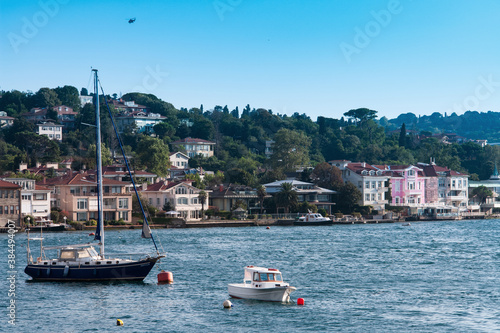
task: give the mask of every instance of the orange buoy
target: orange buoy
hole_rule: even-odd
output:
[[[90,235],[88,236],[94,236],[96,234],[93,232],[88,234]]]
[[[268,227],[267,225],[266,229],[270,229],[269,225]]]
[[[164,284],[165,283],[173,283],[173,276],[172,272],[167,272],[163,270],[157,275],[158,283]]]
[[[304,305],[304,299],[302,298],[298,298],[297,301],[297,305]]]

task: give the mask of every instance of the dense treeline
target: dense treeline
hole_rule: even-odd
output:
[[[366,109],[345,110],[344,117],[337,119],[321,116],[315,121],[305,114],[296,113],[291,116],[276,114],[271,110],[246,106],[241,110],[218,105],[205,111],[203,104],[199,108],[179,109],[151,94],[129,93],[121,98],[150,107],[152,112],[166,116],[165,122],[154,126],[156,137],[134,133],[133,128],[123,133],[122,138],[127,154],[131,156],[135,168],[144,168],[161,176],[167,174],[169,142],[187,137],[195,137],[216,142],[215,156],[209,158],[197,157],[191,159],[190,165],[212,171],[222,171],[217,180],[254,186],[265,182],[283,179],[285,172],[293,170],[295,166],[316,166],[333,159],[344,159],[375,164],[413,164],[419,162],[429,162],[431,158],[435,158],[436,163],[458,171],[470,173],[473,179],[486,179],[492,174],[499,147],[491,146],[482,147],[472,142],[461,144],[444,144],[431,137],[423,139],[418,133],[423,131],[437,133],[445,131],[453,131],[459,134],[476,133],[474,138],[495,138],[495,133],[479,135],[485,132],[485,122],[490,129],[493,124],[500,123],[499,114],[492,112],[484,113],[468,112],[461,116],[454,114],[447,118],[435,113],[430,116],[418,117],[412,114],[404,114],[393,120],[377,119],[377,111]],[[95,137],[87,125],[95,122],[93,115],[94,107],[88,104],[82,108],[78,98],[79,92],[75,87],[66,86],[53,89],[43,88],[36,93],[15,91],[3,92],[0,101],[0,109],[16,119],[13,127],[0,131],[0,172],[15,171],[22,160],[33,166],[36,162],[59,161],[65,158],[73,157],[75,169],[92,166]],[[57,143],[34,133],[34,126],[19,116],[34,107],[50,107],[61,104],[73,107],[78,113],[75,129],[65,134],[62,143]],[[108,116],[103,111],[102,120],[105,160],[110,164],[117,147]],[[268,160],[265,154],[266,140],[274,140],[273,155]],[[321,177],[311,177],[310,171],[303,174],[304,180],[321,181]],[[339,185],[334,182],[328,188],[339,189]],[[105,111],[104,98],[100,97],[101,105]],[[48,114],[56,121],[57,115]]]

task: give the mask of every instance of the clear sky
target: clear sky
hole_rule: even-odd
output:
[[[339,118],[350,109],[365,107],[378,111],[379,117],[395,118],[401,113],[412,112],[418,115],[429,115],[434,112],[463,113],[468,110],[487,111],[500,111],[500,18],[500,0],[469,1],[459,0],[383,0],[149,0],[145,1],[115,0],[45,0],[37,1],[15,0],[0,0],[0,90],[36,91],[40,88],[70,85],[92,89],[90,80],[91,67],[99,69],[101,81],[107,94],[137,91],[153,94],[177,107],[198,107],[203,103],[205,110],[217,105],[242,108],[249,103],[252,108],[262,107],[281,114],[305,113],[315,120],[319,116]],[[134,23],[128,24],[128,18],[137,18]]]

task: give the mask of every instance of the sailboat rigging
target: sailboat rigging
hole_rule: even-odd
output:
[[[141,208],[144,219],[142,231],[142,238],[151,238],[156,250],[156,255],[144,255],[136,260],[105,257],[105,246],[103,208],[103,185],[101,151],[101,134],[99,100],[99,83],[97,70],[93,68],[94,76],[95,106],[96,111],[96,173],[98,220],[94,240],[98,240],[99,254],[91,243],[85,244],[45,247],[40,242],[40,249],[41,255],[36,260],[32,259],[29,243],[29,230],[28,234],[28,247],[27,251],[28,263],[24,272],[35,280],[46,281],[100,281],[123,280],[143,280],[149,273],[159,259],[165,256],[158,248],[149,226],[144,209],[140,200],[122,144],[110,110],[108,106],[110,116],[135,192]],[[45,257],[44,250],[58,250],[58,257],[51,259]],[[42,241],[42,236],[37,240]]]

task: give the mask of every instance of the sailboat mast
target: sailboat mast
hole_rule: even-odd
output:
[[[96,165],[97,178],[98,196],[98,222],[100,225],[100,254],[103,259],[104,257],[104,230],[103,207],[103,197],[102,174],[101,144],[100,112],[99,105],[99,99],[98,80],[97,69],[93,69],[94,73],[94,88],[96,101],[95,105],[96,111],[96,154],[97,158]]]

